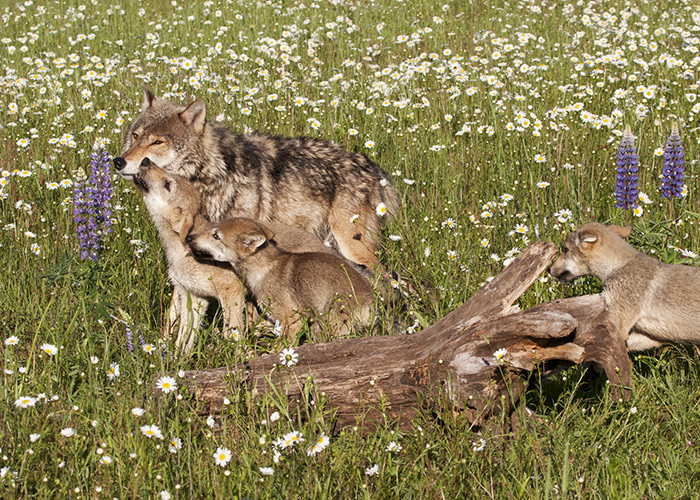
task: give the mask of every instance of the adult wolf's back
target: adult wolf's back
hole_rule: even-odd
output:
[[[298,227],[314,233],[324,240],[331,232],[342,254],[351,261],[372,268],[377,264],[376,251],[382,221],[391,218],[398,207],[397,191],[384,171],[363,154],[349,152],[337,145],[323,140],[310,138],[290,138],[257,134],[237,135],[221,123],[206,121],[206,104],[200,99],[184,107],[156,97],[145,88],[142,114],[130,125],[120,157],[114,159],[115,167],[123,177],[130,178],[135,175],[143,158],[148,157],[164,169],[183,176],[194,182],[202,193],[206,210],[215,223],[232,216],[244,216],[263,221],[274,221]]]

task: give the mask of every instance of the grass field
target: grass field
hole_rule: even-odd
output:
[[[696,2],[551,1],[442,2],[379,0],[280,2],[148,0],[111,6],[97,2],[29,0],[1,8],[0,71],[0,330],[3,342],[0,441],[0,495],[4,498],[697,498],[700,478],[700,365],[694,350],[671,346],[634,357],[632,401],[617,402],[604,384],[584,391],[577,367],[532,388],[522,403],[540,416],[516,437],[502,431],[471,433],[466,419],[451,415],[418,418],[412,430],[399,432],[391,421],[365,437],[352,429],[330,436],[329,415],[321,408],[303,422],[277,401],[252,402],[232,391],[230,407],[214,431],[186,399],[154,393],[151,381],[170,372],[224,366],[284,346],[264,339],[223,340],[210,325],[200,333],[193,356],[176,360],[159,336],[171,293],[159,240],[136,189],[114,175],[112,230],[97,261],[81,260],[71,202],[74,184],[87,176],[92,146],[103,143],[113,157],[119,154],[123,132],[140,111],[143,84],[159,96],[180,102],[203,97],[210,116],[240,131],[323,137],[369,155],[389,173],[401,196],[402,209],[383,237],[382,263],[414,284],[433,283],[439,292],[439,300],[417,299],[400,323],[421,328],[451,312],[533,240],[561,241],[563,235],[588,220],[633,224],[632,244],[666,261],[695,265],[700,245],[698,198],[700,11]],[[615,161],[622,134],[627,125],[636,137],[642,201],[636,215],[615,207]],[[659,193],[663,146],[677,121],[685,150],[685,196],[670,205]],[[565,287],[544,275],[519,302],[524,307],[560,297],[598,291],[600,283],[587,278]],[[323,435],[329,435],[318,454],[306,450]],[[283,448],[279,439],[298,442]]]

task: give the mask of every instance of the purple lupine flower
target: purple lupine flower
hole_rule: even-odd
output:
[[[105,236],[111,232],[111,201],[112,192],[109,153],[102,148],[92,153],[90,157],[90,180],[77,182],[74,189],[73,209],[74,221],[77,225],[77,230],[82,260],[89,258],[96,262],[98,256],[98,252],[103,246]]]
[[[663,197],[669,199],[682,197],[684,174],[684,150],[681,141],[677,122],[672,125],[672,131],[665,146],[662,173],[661,193]]]
[[[621,141],[617,159],[616,188],[616,206],[625,209],[634,209],[639,205],[638,199],[639,194],[638,187],[638,171],[639,165],[638,158],[634,144],[634,137],[629,126],[625,130]]]
[[[96,214],[96,223],[100,228],[103,234],[107,234],[111,233],[111,217],[112,213],[110,200],[112,195],[111,175],[110,170],[111,163],[109,154],[106,150],[102,149],[92,154],[91,155],[91,182],[94,188],[94,195],[95,205],[98,210]]]
[[[133,333],[129,326],[124,323],[126,326],[126,343],[129,353],[133,353],[134,351],[133,338]]]
[[[75,184],[73,195],[73,213],[74,219],[73,219],[77,226],[77,231],[81,253],[81,259],[84,260],[89,256],[90,238],[87,227],[87,208],[84,185],[84,182],[80,181]]]

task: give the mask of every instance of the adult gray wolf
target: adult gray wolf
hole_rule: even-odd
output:
[[[700,343],[700,269],[684,265],[663,263],[638,251],[624,240],[631,233],[631,227],[607,226],[592,221],[568,236],[561,255],[550,268],[550,273],[564,283],[584,275],[597,276],[602,282],[604,296],[607,302],[611,319],[617,326],[627,344],[628,352],[640,351],[658,346],[665,342]]]
[[[373,296],[371,285],[349,262],[335,255],[316,252],[294,253],[286,252],[270,242],[275,238],[273,232],[264,225],[247,218],[232,218],[217,225],[208,231],[189,235],[186,239],[194,255],[200,258],[230,263],[260,304],[267,307],[272,318],[279,321],[286,336],[293,339],[301,327],[303,313],[324,314],[331,311],[329,318],[336,334],[341,335],[349,333],[354,320],[361,325],[367,325],[370,319]]]
[[[114,159],[115,168],[127,180],[135,175],[143,158],[148,157],[167,171],[180,175],[193,182],[202,195],[205,210],[214,223],[233,216],[242,216],[265,222],[273,221],[300,228],[316,235],[322,240],[332,237],[342,255],[353,262],[373,270],[377,268],[378,262],[375,252],[378,248],[381,225],[395,213],[399,205],[396,190],[384,171],[363,154],[349,152],[335,144],[315,138],[290,138],[257,134],[237,135],[222,124],[206,120],[206,104],[199,99],[186,106],[180,106],[163,99],[156,98],[150,90],[144,89],[142,113],[129,127],[120,156]]]
[[[136,174],[132,177],[134,185],[141,191],[145,203],[158,230],[168,264],[168,275],[174,287],[169,319],[162,332],[166,337],[178,322],[176,346],[183,354],[190,351],[194,341],[194,334],[211,299],[217,299],[223,311],[224,328],[223,333],[226,338],[232,336],[236,330],[242,334],[245,330],[243,312],[245,301],[245,288],[239,276],[228,264],[212,261],[197,261],[189,250],[185,238],[193,230],[204,231],[212,226],[203,216],[202,196],[193,184],[181,176],[167,172],[144,157]],[[270,223],[271,227],[276,231],[275,244],[292,251],[310,251],[335,253],[310,233],[277,223]]]

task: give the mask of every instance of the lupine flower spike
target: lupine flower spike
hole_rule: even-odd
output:
[[[662,171],[661,192],[663,197],[670,200],[670,211],[672,217],[673,211],[673,202],[674,198],[681,198],[683,193],[684,169],[684,151],[681,140],[677,123],[674,123],[665,147]]]
[[[639,166],[638,157],[634,143],[634,137],[629,126],[627,126],[621,141],[617,159],[616,188],[616,207],[624,209],[633,209],[637,207],[639,203],[638,178],[638,170]]]
[[[74,211],[73,209],[74,221],[77,225],[77,230],[82,260],[88,259],[97,260],[99,250],[104,246],[104,239],[111,231],[111,217],[112,213],[110,200],[112,195],[109,154],[105,149],[101,148],[91,154],[90,169],[91,174],[89,181],[77,182],[74,189],[73,197]]]

